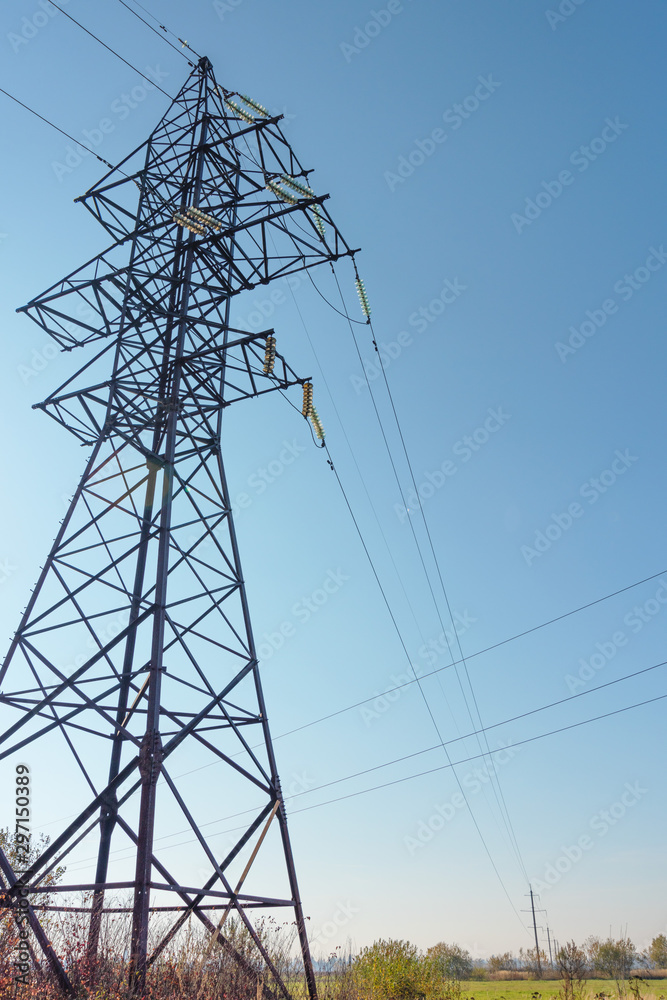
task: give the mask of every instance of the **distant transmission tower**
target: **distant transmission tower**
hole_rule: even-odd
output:
[[[317,994],[277,769],[270,735],[220,443],[224,408],[273,390],[304,384],[304,412],[322,437],[309,382],[297,377],[278,352],[273,330],[252,335],[229,326],[232,296],[292,273],[352,254],[314,190],[274,117],[254,101],[217,86],[209,60],[202,58],[149,139],[80,199],[114,239],[111,247],[23,308],[66,351],[82,347],[86,364],[39,405],[93,451],[0,671],[0,760],[70,760],[66,772],[52,775],[62,789],[62,812],[70,814],[27,870],[16,872],[0,849],[1,882],[6,908],[28,899],[28,917],[43,957],[65,992],[73,992],[65,960],[47,938],[44,912],[70,906],[76,893],[88,923],[88,954],[94,961],[109,916],[123,911],[117,897],[130,893],[132,920],[127,943],[128,983],[141,992],[149,969],[191,918],[196,918],[267,996],[290,995],[257,930],[256,915],[283,906],[296,922],[309,996]],[[253,862],[268,879],[261,849],[266,835],[284,858],[283,893],[248,894],[243,886]],[[223,858],[210,846],[200,817],[232,813],[249,801],[254,808]],[[39,882],[56,867],[78,859],[77,848],[94,857],[88,880],[66,872],[65,881],[51,888],[48,904],[40,904]],[[207,774],[205,802],[182,771],[195,753],[198,766],[217,763]],[[173,855],[159,833],[184,825],[196,845]],[[230,912],[255,950],[241,952],[225,921]],[[203,867],[194,885],[188,855],[195,852]],[[113,863],[127,865],[126,879],[109,878]]]

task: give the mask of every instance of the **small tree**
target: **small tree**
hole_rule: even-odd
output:
[[[583,987],[588,966],[587,956],[585,950],[577,945],[574,941],[570,941],[558,950],[556,954],[556,964],[562,980],[562,992],[564,1000],[577,1000],[583,996]]]
[[[455,944],[448,944],[444,942],[440,942],[427,950],[427,961],[431,966],[434,973],[444,979],[460,981],[469,978],[473,968],[472,959],[468,951]]]
[[[404,940],[380,939],[362,950],[353,965],[353,977],[360,996],[366,1000],[404,1000],[425,995],[427,991],[426,980],[423,968],[420,964],[418,948]]]
[[[604,941],[594,938],[588,942],[589,957],[595,970],[615,980],[619,996],[625,996],[627,978],[637,958],[637,953],[633,942],[628,938],[622,938],[615,941],[610,938]]]
[[[647,953],[651,966],[663,969],[667,968],[667,938],[664,934],[660,934],[652,940]]]
[[[521,947],[519,955],[519,965],[533,976],[540,978],[543,970],[548,963],[546,955],[542,950],[538,950],[534,948],[525,950]]]
[[[491,956],[488,961],[488,968],[489,972],[494,973],[502,971],[516,971],[518,967],[518,963],[512,952],[507,952],[500,954]]]

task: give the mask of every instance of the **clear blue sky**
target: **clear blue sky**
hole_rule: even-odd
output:
[[[660,0],[567,3],[494,0],[291,1],[147,2],[165,23],[212,60],[218,81],[286,114],[285,131],[351,246],[356,246],[391,387],[481,718],[486,727],[661,662],[667,617],[667,574],[485,653],[486,648],[667,569],[664,535],[664,300],[667,271],[664,51],[667,11]],[[481,759],[457,766],[474,822],[440,748],[331,787],[313,788],[440,743],[416,684],[276,741],[280,772],[288,802],[301,889],[319,955],[350,940],[356,948],[380,937],[405,937],[422,946],[453,939],[478,956],[532,945],[525,927],[528,881],[513,852]],[[299,417],[276,396],[234,410],[225,429],[231,490],[253,498],[239,517],[239,531],[272,727],[276,736],[401,684],[410,669],[334,478]],[[537,884],[552,932],[560,940],[626,930],[641,948],[666,929],[664,703],[660,701],[496,755],[499,780],[526,873]],[[97,160],[68,155],[66,139],[0,95],[5,150],[0,215],[3,451],[1,634],[13,632],[83,465],[84,451],[43,414],[30,410],[72,371],[73,355],[55,355],[45,335],[13,310],[105,247],[105,233],[74,200],[104,172]],[[316,400],[333,456],[415,667],[423,672],[449,663],[440,620],[451,627],[406,466],[367,328],[356,327],[367,383],[346,324],[303,283],[295,293],[316,358],[288,288],[276,305],[267,289],[235,301],[234,319],[253,331],[272,324],[290,364],[314,378]],[[13,0],[0,10],[1,86],[79,139],[99,140],[99,154],[115,163],[142,141],[168,107],[168,100],[46,3]],[[174,95],[187,77],[187,63],[114,1],[70,0],[65,8]],[[665,693],[665,667],[489,731],[492,751]],[[472,729],[455,669],[423,680],[423,693],[445,741]],[[39,760],[35,750],[35,826],[49,832],[67,809],[65,761]],[[208,800],[215,848],[223,850],[237,809],[210,768],[192,780]],[[404,491],[396,486],[370,399],[371,383]],[[303,608],[328,577],[338,588],[314,613]],[[422,771],[431,773],[320,807],[306,808]],[[350,268],[338,268],[348,307],[359,316]],[[297,634],[274,652],[270,639],[283,622],[294,623]],[[475,738],[449,747],[455,762],[480,753]],[[424,551],[440,613],[431,599],[409,522]],[[318,281],[329,298],[337,291],[323,268]],[[12,805],[7,796],[0,822],[9,823]],[[189,850],[177,834],[173,852]],[[296,457],[285,463],[285,441]]]

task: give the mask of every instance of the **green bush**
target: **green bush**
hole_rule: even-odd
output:
[[[444,980],[457,981],[468,979],[473,971],[473,961],[468,951],[455,944],[448,944],[443,941],[427,949],[426,962],[431,965],[433,974]]]
[[[421,954],[409,941],[377,940],[373,945],[362,950],[353,965],[353,980],[360,1000],[461,1000],[460,974],[469,972],[472,967],[468,954],[455,946],[450,946],[442,943],[429,949],[426,955]]]
[[[353,968],[354,981],[362,1000],[410,1000],[414,998],[425,997],[428,991],[427,977],[417,947],[406,941],[380,939],[370,946],[363,949],[355,961]]]

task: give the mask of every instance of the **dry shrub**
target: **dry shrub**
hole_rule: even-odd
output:
[[[191,919],[150,967],[143,1000],[171,1000],[175,997],[191,1000],[260,1000],[269,995],[263,988],[263,984],[274,993],[273,978],[245,926],[236,918],[229,918],[224,927],[225,937],[245,960],[249,968],[243,969],[232,954],[215,942],[210,948],[211,936],[195,917]],[[129,1000],[127,977],[127,950],[131,917],[129,913],[104,914],[97,960],[91,965],[86,956],[89,916],[80,912],[50,914],[50,936],[78,996],[98,1000]],[[41,968],[33,967],[29,974],[29,986],[20,986],[18,993],[11,964],[17,934],[6,921],[0,927],[0,1000],[62,1000],[62,995],[40,956]],[[255,930],[272,963],[283,980],[298,987],[295,992],[302,993],[302,972],[293,957],[294,924],[280,924],[270,917],[260,917],[254,924]],[[171,924],[164,918],[161,925],[157,920],[152,928],[151,943],[155,946]]]
[[[518,970],[501,970],[496,972],[490,972],[488,975],[488,979],[492,981],[513,981],[534,979],[533,975],[529,972],[525,972]]]

